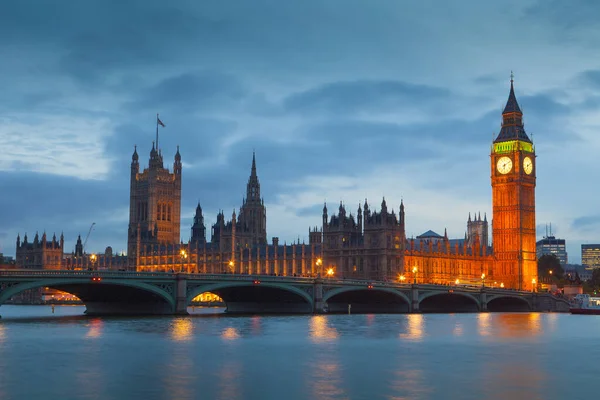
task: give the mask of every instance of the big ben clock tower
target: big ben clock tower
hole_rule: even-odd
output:
[[[492,229],[495,263],[493,273],[494,280],[504,283],[505,287],[523,290],[532,290],[537,280],[535,203],[536,165],[534,145],[524,129],[522,112],[517,102],[514,92],[512,74],[509,98],[502,114],[503,120],[500,132],[493,143],[491,153],[491,175],[493,214]]]

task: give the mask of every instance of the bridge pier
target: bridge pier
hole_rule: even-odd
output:
[[[320,314],[324,312],[323,291],[323,283],[321,279],[317,278],[315,281],[314,286],[314,308],[313,312],[316,314]]]
[[[419,304],[419,291],[417,286],[412,284],[411,289],[411,302],[409,312],[412,313],[420,313]]]
[[[488,311],[487,306],[487,295],[484,289],[482,288],[480,295],[480,312],[486,312]]]
[[[177,274],[175,289],[175,314],[180,315],[188,315],[187,306],[187,278],[182,274]]]

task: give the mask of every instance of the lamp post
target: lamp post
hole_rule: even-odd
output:
[[[486,277],[485,273],[482,273],[481,277],[482,281],[482,288],[485,287],[485,277]]]
[[[405,276],[401,274],[400,276],[399,274],[399,280],[403,285],[406,279],[406,277]]]
[[[460,282],[458,278],[457,278],[454,283],[456,284],[454,285],[459,285]]]
[[[90,256],[90,260],[92,264],[92,268],[90,269],[95,270],[95,265],[97,258],[96,254],[91,254]]]
[[[330,268],[327,270],[327,274],[328,278],[332,278],[334,274],[334,268]]]
[[[532,280],[532,292],[535,292],[536,286],[536,280],[534,277]]]
[[[413,284],[417,284],[417,275],[418,269],[415,265],[412,269],[413,277]]]
[[[501,282],[500,287],[503,288],[504,288],[504,284],[505,283]]]
[[[181,268],[181,272],[183,272],[186,262],[187,256],[187,252],[183,249],[180,250],[181,260],[181,264],[182,264]]]
[[[317,270],[317,277],[320,277],[322,274],[322,267],[323,263],[321,258],[318,258],[316,262]]]
[[[235,272],[234,265],[235,265],[233,260],[230,260],[228,264],[229,268],[230,269],[232,274]]]

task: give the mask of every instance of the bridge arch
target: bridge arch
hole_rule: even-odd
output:
[[[119,314],[124,313],[156,314],[173,313],[175,309],[175,301],[174,296],[158,286],[144,282],[103,278],[99,281],[91,281],[91,278],[66,278],[62,279],[46,279],[23,282],[18,282],[0,291],[0,305],[4,304],[10,298],[26,290],[46,287],[70,293],[78,297],[86,306],[88,314],[111,313]],[[143,303],[135,304],[130,303],[120,296],[131,298],[132,295],[140,295],[147,301],[146,308]],[[113,286],[117,288],[111,297],[105,289],[103,297],[95,294],[98,287],[108,288],[106,286]],[[153,305],[159,307],[153,307],[152,302],[159,303]]]
[[[525,312],[532,311],[532,306],[529,300],[522,296],[506,294],[498,294],[496,295],[492,295],[487,297],[487,310],[493,312],[495,311],[500,312]]]
[[[349,307],[351,312],[364,313],[375,313],[379,312],[390,313],[402,313],[410,311],[410,299],[405,293],[393,288],[380,287],[374,286],[370,288],[368,287],[348,286],[350,287],[340,287],[334,288],[324,293],[323,302],[327,304],[329,312],[347,312]]]
[[[227,306],[227,312],[238,313],[269,312],[286,313],[290,312],[295,313],[309,313],[313,311],[314,307],[314,302],[311,294],[298,287],[285,283],[244,281],[230,282],[223,282],[203,284],[195,287],[188,291],[186,298],[186,304],[190,304],[195,297],[203,293],[208,292],[214,293],[220,296]],[[277,298],[279,302],[275,301]]]
[[[437,291],[430,291],[419,295],[419,310],[422,312],[476,312],[481,310],[481,305],[480,301],[477,297],[470,293],[458,291],[445,291],[441,292]]]

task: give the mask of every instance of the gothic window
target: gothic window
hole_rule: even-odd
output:
[[[166,208],[167,208],[165,203],[163,203],[162,206],[162,220],[165,221],[167,220],[167,213]]]
[[[171,221],[172,217],[172,206],[170,203],[168,206],[168,211],[167,220],[170,221]]]

